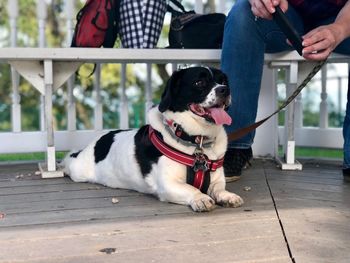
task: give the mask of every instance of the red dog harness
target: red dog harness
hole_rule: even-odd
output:
[[[192,183],[189,183],[200,190],[204,193],[206,192],[209,186],[210,182],[210,172],[214,172],[219,168],[223,166],[224,157],[218,160],[210,160],[206,155],[202,153],[200,149],[192,155],[186,154],[175,149],[164,142],[157,134],[158,132],[154,130],[150,125],[149,128],[149,137],[154,146],[164,155],[173,160],[189,167],[194,171],[194,178]],[[204,185],[206,177],[208,181],[209,180],[206,186]]]

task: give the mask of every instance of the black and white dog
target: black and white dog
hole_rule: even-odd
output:
[[[222,125],[231,123],[231,119],[226,112],[231,100],[226,76],[219,70],[213,68],[199,67],[192,67],[174,72],[168,82],[158,107],[153,107],[148,113],[149,124],[137,129],[111,131],[93,142],[82,151],[69,154],[63,161],[64,170],[75,182],[86,182],[97,183],[114,188],[132,189],[143,193],[154,194],[161,200],[190,206],[195,211],[211,211],[217,204],[227,207],[239,207],[244,203],[240,196],[225,190],[225,179],[222,164],[227,145],[227,136]]]

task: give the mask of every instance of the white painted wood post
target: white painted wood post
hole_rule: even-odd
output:
[[[337,79],[337,84],[338,94],[337,92],[338,98],[337,97],[338,107],[338,113],[341,113],[342,111],[342,105],[341,101],[342,103],[343,94],[342,81],[342,77],[338,76]]]
[[[126,63],[122,63],[121,66],[121,88],[122,90],[121,99],[119,111],[120,117],[120,127],[121,129],[125,129],[129,128],[129,124],[128,107],[128,102],[126,94],[126,79],[127,65]]]
[[[285,156],[285,160],[287,164],[294,164],[295,162],[295,149],[294,126],[294,115],[295,103],[293,100],[289,105],[286,110],[286,124],[285,122],[286,139],[284,147]],[[298,69],[298,63],[296,62],[291,62],[291,63],[290,67],[288,71],[289,75],[289,80],[287,84],[287,96],[289,97],[296,88],[297,83]]]
[[[171,63],[171,67],[173,73],[174,72],[178,69],[178,64],[176,63]]]
[[[12,92],[11,118],[12,126],[12,132],[21,132],[21,98],[19,92],[19,75],[15,69],[11,67]],[[10,26],[10,43],[11,47],[17,47],[17,29],[18,7],[18,0],[8,0],[8,11]]]
[[[199,14],[203,13],[204,6],[203,4],[203,0],[195,0],[195,8],[194,8],[196,13],[200,13]]]
[[[47,14],[47,5],[45,1],[46,0],[37,0],[37,9],[38,27],[39,37],[38,35],[39,47],[42,48],[46,46],[46,40],[45,33]],[[46,127],[45,116],[45,98],[42,96],[40,96],[40,128],[43,132],[44,131]]]
[[[221,13],[226,13],[226,0],[217,0],[216,3],[217,9],[216,7],[216,12]]]
[[[151,62],[146,64],[147,68],[147,79],[146,84],[145,99],[146,97],[145,106],[145,120],[147,124],[148,122],[147,113],[152,106],[153,106],[153,102],[152,100],[153,96],[152,81],[152,66]]]
[[[39,47],[45,47],[46,45],[46,40],[45,33],[47,14],[47,5],[45,0],[38,0],[37,5],[37,15],[38,21],[39,43]]]
[[[322,87],[321,95],[320,110],[319,123],[319,127],[322,128],[328,128],[328,108],[327,95],[328,97],[327,90],[327,65],[326,65],[322,67],[321,72],[321,89]]]
[[[67,47],[69,47],[71,43],[73,37],[75,25],[75,16],[76,18],[75,11],[75,0],[65,0],[65,9],[66,19],[67,33],[66,37]]]
[[[75,131],[76,129],[76,105],[74,95],[74,81],[75,77],[73,76],[68,79],[67,84],[67,94],[68,98],[67,107],[67,117],[68,127],[67,127],[69,131]],[[67,27],[66,45],[68,48],[71,44],[72,38],[73,38],[74,28],[75,13],[74,12],[75,0],[65,0],[66,25]]]
[[[101,67],[100,63],[96,63],[96,65],[94,77],[94,99],[96,104],[94,110],[94,129],[97,130],[102,130],[103,128],[103,109],[101,95],[100,78],[101,80]]]
[[[284,132],[285,134],[283,148],[284,155],[284,159],[277,159],[281,166],[281,169],[286,170],[301,170],[302,166],[295,158],[295,138],[294,134],[295,130],[294,121],[295,105],[295,101],[293,101],[286,107],[285,118],[285,128]],[[288,98],[293,93],[298,85],[298,77],[300,77],[300,69],[299,65],[297,61],[291,61],[289,67],[287,70],[287,90],[286,94]]]
[[[303,124],[303,110],[302,99],[302,95],[301,93],[296,97],[295,104],[295,114],[294,112],[295,118],[294,117],[295,124],[295,128],[302,128]]]
[[[11,32],[10,39],[11,47],[16,47],[17,45],[17,20],[19,12],[18,9],[18,0],[9,0],[8,3],[8,11],[10,26]]]
[[[54,140],[53,116],[52,111],[52,104],[53,82],[53,62],[50,60],[44,60],[44,69],[45,101],[45,116],[47,131],[47,171],[50,172],[56,171],[55,147]]]
[[[278,129],[277,116],[273,116],[270,120],[265,123],[256,130],[256,134],[254,140],[254,144],[252,145],[254,156],[267,157],[271,156],[273,157],[277,157],[278,145]],[[276,69],[272,69],[265,65],[263,71],[260,93],[259,97],[257,117],[256,120],[260,120],[275,111],[277,107],[277,98],[276,75],[277,77]]]

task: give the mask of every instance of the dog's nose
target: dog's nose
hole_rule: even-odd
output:
[[[222,85],[216,88],[216,94],[219,96],[228,96],[230,93],[230,91],[228,87],[224,85]]]

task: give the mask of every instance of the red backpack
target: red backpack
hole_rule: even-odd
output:
[[[78,13],[76,17],[77,21],[71,45],[71,47],[113,47],[118,34],[119,12],[119,0],[87,0],[84,6]]]

